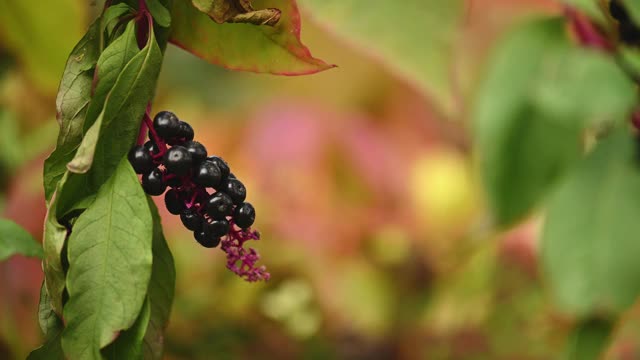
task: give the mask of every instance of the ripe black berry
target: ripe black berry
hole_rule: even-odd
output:
[[[256,214],[255,215],[255,210],[251,203],[246,202],[238,206],[237,206],[234,212],[233,218],[236,225],[243,229],[249,228],[254,223]]]
[[[185,141],[189,141],[193,140],[194,136],[194,131],[192,127],[189,123],[181,121],[179,123],[179,128],[178,137],[184,139]]]
[[[220,157],[216,156],[211,156],[207,158],[207,160],[216,164],[220,170],[221,174],[221,178],[224,179],[228,177],[230,173],[230,169],[228,164]]]
[[[165,166],[170,173],[178,175],[184,175],[188,173],[191,168],[193,162],[192,157],[185,147],[181,146],[174,146],[169,149],[165,155],[163,160]]]
[[[246,189],[243,183],[239,180],[235,178],[228,178],[221,186],[219,190],[228,194],[236,205],[241,204],[246,198]]]
[[[205,160],[207,156],[207,151],[205,147],[200,143],[196,141],[189,141],[182,144],[188,151],[191,155],[194,164],[197,164]]]
[[[230,226],[228,221],[224,219],[220,220],[214,220],[211,222],[206,222],[204,225],[204,231],[210,236],[218,238],[224,236],[229,232]]]
[[[233,200],[226,194],[221,192],[217,192],[208,199],[207,204],[207,213],[214,219],[223,219],[227,216],[231,215],[233,208]]]
[[[157,145],[151,139],[144,144],[144,148],[150,153],[154,155],[159,153],[160,150],[159,149]]]
[[[142,145],[139,145],[134,147],[129,151],[128,155],[128,159],[137,174],[144,174],[150,172],[154,167],[154,165],[152,157],[148,150]]]
[[[203,247],[210,248],[215,248],[220,243],[220,239],[221,238],[212,236],[209,234],[204,230],[194,231],[194,237],[198,243],[200,243]]]
[[[160,195],[164,192],[166,188],[166,184],[163,180],[163,176],[161,171],[157,167],[150,172],[142,176],[142,186],[145,192],[150,195],[155,196]]]
[[[153,124],[155,130],[158,135],[164,139],[169,139],[173,138],[178,134],[180,127],[179,120],[176,115],[171,112],[167,111],[162,111],[157,114],[154,119]]]
[[[199,166],[195,172],[193,181],[197,184],[202,186],[215,188],[220,184],[221,178],[221,174],[220,170],[216,164],[212,162],[208,161],[203,161]]]
[[[183,210],[180,214],[180,218],[184,226],[188,229],[192,231],[201,231],[204,220],[203,216],[198,213],[195,208],[188,208]]]
[[[172,189],[165,193],[164,201],[167,209],[171,214],[178,215],[184,210],[185,206],[183,199],[180,197],[178,192]]]

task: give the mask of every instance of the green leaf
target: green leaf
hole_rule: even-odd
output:
[[[505,228],[521,219],[537,206],[581,155],[581,134],[586,127],[597,121],[621,119],[629,113],[635,103],[633,85],[611,59],[595,52],[574,47],[565,35],[564,22],[559,19],[534,20],[515,30],[500,44],[488,70],[486,78],[480,89],[474,115],[475,137],[485,189],[497,225]]]
[[[49,201],[58,183],[66,171],[66,164],[73,158],[74,154],[82,139],[84,120],[91,97],[91,90],[93,78],[93,71],[89,71],[96,65],[99,54],[100,46],[100,19],[98,19],[90,27],[85,35],[74,48],[69,56],[63,75],[56,101],[57,116],[60,127],[56,149],[45,161],[44,168],[44,185],[46,201]]]
[[[61,321],[56,314],[51,305],[51,300],[49,296],[44,281],[41,286],[38,313],[38,318],[40,327],[46,339],[51,339],[52,335],[62,330],[63,326]]]
[[[143,341],[150,318],[150,307],[148,299],[146,300],[135,322],[132,327],[120,333],[115,341],[104,349],[102,350],[102,354],[108,359],[118,360],[121,359],[143,359]]]
[[[550,200],[542,238],[542,263],[545,274],[557,303],[563,311],[579,315],[598,314],[604,315],[620,313],[634,303],[640,293],[640,243],[636,240],[640,231],[640,201],[640,172],[634,157],[636,151],[631,135],[622,130],[604,141],[587,157]]]
[[[164,332],[168,323],[175,290],[176,275],[174,261],[163,234],[161,220],[156,206],[152,199],[148,196],[148,203],[151,210],[153,221],[153,263],[151,279],[149,284],[148,295],[150,303],[151,312],[151,316],[145,336],[144,345],[144,359],[162,359],[163,346],[164,340]]]
[[[274,26],[258,26],[250,24],[217,24],[206,15],[193,6],[190,0],[174,0],[171,8],[172,22],[170,42],[210,62],[231,69],[285,75],[294,75],[311,74],[334,67],[313,57],[310,52],[300,41],[300,17],[294,1],[290,0],[255,1],[257,8],[278,8],[282,14],[279,22]]]
[[[266,25],[273,26],[278,23],[281,13],[279,9],[273,8],[254,10],[251,4],[250,0],[191,0],[194,6],[211,17],[216,22],[220,24],[225,22],[238,23],[248,23],[256,25]]]
[[[34,350],[28,355],[27,360],[65,360],[66,358],[61,346],[61,337],[62,331],[58,329],[53,336],[46,341],[44,345]]]
[[[95,146],[91,168],[86,174],[71,174],[60,194],[60,202],[57,213],[59,219],[79,201],[96,192],[100,187],[111,175],[121,160],[127,153],[136,140],[147,104],[152,99],[156,81],[161,67],[162,55],[152,31],[147,45],[130,60],[119,75],[109,94],[103,110],[99,138]],[[87,146],[91,145],[92,141],[87,140]]]
[[[463,14],[464,4],[463,0],[412,0],[399,3],[392,1],[373,2],[368,0],[299,0],[300,6],[307,9],[313,19],[327,27],[334,33],[372,54],[395,72],[406,79],[431,96],[437,105],[446,113],[452,113],[454,108],[452,77],[453,46],[458,37],[457,30]]]
[[[95,87],[94,94],[89,105],[84,124],[85,134],[73,160],[67,164],[67,169],[74,173],[86,173],[92,165],[96,147],[100,134],[104,112],[107,106],[105,102],[119,77],[133,57],[140,52],[137,44],[135,28],[135,21],[130,21],[127,26],[124,33],[109,45],[100,56],[98,60],[96,69],[97,73],[97,83]]]
[[[60,181],[50,203],[45,219],[43,239],[43,248],[44,252],[43,267],[46,288],[51,302],[51,306],[58,315],[62,315],[62,299],[65,286],[65,272],[62,263],[61,254],[67,238],[67,231],[66,227],[60,224],[57,219],[58,195],[60,191],[63,187],[68,177],[68,173]]]
[[[161,4],[158,0],[147,0],[147,4],[148,8],[157,24],[163,27],[169,27],[171,24],[171,16],[168,9]]]
[[[128,13],[133,14],[133,9],[127,4],[123,3],[119,3],[108,7],[104,12],[102,16],[101,23],[101,27],[102,31],[112,31],[115,24],[119,21],[122,16]]]
[[[60,0],[53,2],[42,2],[35,6],[32,2],[16,1],[0,1],[0,37],[3,43],[3,48],[9,48],[21,59],[20,63],[25,69],[24,74],[30,78],[38,88],[48,94],[54,93],[59,83],[60,73],[63,68],[69,52],[73,48],[74,44],[83,34],[87,21],[87,12],[84,4],[76,0]]]
[[[133,170],[125,157],[120,163],[115,173],[100,189],[95,201],[76,221],[68,243],[69,268],[66,281],[69,299],[64,308],[64,317],[66,324],[62,337],[62,345],[66,355],[74,359],[101,359],[100,350],[114,341],[120,331],[130,328],[136,320],[144,303],[152,269],[152,221],[146,197]]]
[[[33,360],[41,359],[46,360],[50,359],[55,360],[59,359],[61,360],[65,359],[62,349],[60,339],[63,326],[62,322],[56,315],[51,306],[51,300],[48,295],[44,281],[40,291],[40,297],[38,315],[39,323],[45,337],[45,344],[39,348],[31,352],[27,358]]]
[[[611,334],[614,329],[615,322],[608,319],[592,318],[581,321],[575,326],[569,338],[567,351],[564,359],[569,360],[594,360],[601,359],[603,354],[608,346]]]
[[[605,24],[606,20],[605,16],[601,10],[599,4],[599,0],[562,0],[567,4],[577,8],[581,10],[591,18],[595,20],[601,24]]]
[[[3,261],[14,255],[19,255],[42,258],[43,256],[42,246],[24,229],[12,221],[0,218],[0,261]]]

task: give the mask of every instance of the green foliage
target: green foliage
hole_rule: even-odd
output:
[[[43,254],[41,246],[28,232],[12,221],[0,218],[0,261],[3,261],[14,255],[19,255],[42,258]]]
[[[622,0],[622,1],[628,10],[631,16],[636,23],[640,23],[640,4],[638,1],[632,0]]]
[[[299,35],[300,26],[298,10],[292,0],[254,1],[257,8],[275,7],[282,12],[281,20],[274,26],[258,26],[251,24],[218,24],[194,7],[190,0],[175,0],[171,9],[172,21],[171,42],[180,47],[210,62],[231,69],[276,74],[296,75],[316,73],[333,67],[320,60],[312,57],[310,52],[300,41]]]
[[[579,9],[583,11],[587,14],[592,18],[601,23],[605,23],[605,17],[603,13],[600,8],[599,0],[564,0],[564,2]]]
[[[581,155],[581,135],[588,125],[606,120],[622,119],[634,105],[633,84],[617,66],[613,60],[595,52],[576,48],[566,37],[563,22],[557,19],[533,21],[514,30],[498,48],[479,93],[474,118],[476,138],[484,184],[496,222],[501,227],[512,225],[530,212],[547,194]]]
[[[634,160],[634,145],[629,135],[617,134],[605,140],[583,162],[552,198],[550,202],[542,240],[542,258],[545,272],[557,303],[562,309],[573,314],[586,315],[593,313],[614,315],[625,310],[634,303],[640,293],[640,245],[635,236],[640,232],[640,224],[637,220],[640,210],[640,204],[636,200],[640,195],[640,172]]]
[[[127,160],[123,159],[115,173],[101,188],[95,200],[77,220],[68,242],[68,251],[69,268],[66,283],[70,301],[64,306],[65,329],[62,336],[62,344],[66,354],[72,358],[99,359],[101,349],[112,342],[120,331],[130,328],[136,320],[144,302],[151,274],[152,258],[152,221],[145,195],[134,172]]]
[[[430,95],[446,114],[455,111],[453,90],[452,73],[453,46],[456,39],[456,31],[462,16],[464,5],[461,0],[419,0],[403,1],[401,6],[392,1],[373,2],[364,0],[299,0],[300,5],[309,11],[317,21],[329,27],[335,33],[372,53],[392,69]]]
[[[594,360],[601,359],[604,352],[609,342],[614,325],[614,321],[597,318],[591,318],[580,322],[575,328],[569,338],[567,351],[565,355],[564,359],[569,360]]]

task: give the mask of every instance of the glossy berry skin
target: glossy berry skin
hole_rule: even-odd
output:
[[[203,161],[198,167],[195,172],[193,180],[196,184],[207,187],[216,188],[220,184],[221,178],[221,174],[220,170],[216,164],[212,162],[208,161]]]
[[[205,160],[207,156],[207,151],[205,147],[200,143],[196,141],[186,141],[183,145],[188,151],[191,155],[194,164],[197,164]]]
[[[163,180],[162,172],[157,167],[150,172],[142,176],[142,186],[145,192],[150,195],[155,196],[160,195],[164,192],[166,188],[166,184]]]
[[[213,219],[220,220],[225,219],[225,217],[231,215],[233,211],[233,202],[231,198],[226,194],[221,192],[217,192],[209,198],[206,204],[207,208],[207,212]]]
[[[216,164],[220,170],[222,179],[226,179],[229,176],[230,172],[230,168],[228,164],[221,158],[217,156],[211,156],[207,158],[207,160]]]
[[[142,145],[139,145],[134,147],[129,151],[128,155],[128,159],[137,174],[145,174],[150,172],[155,167],[153,161],[152,157],[148,150]]]
[[[144,148],[150,153],[154,155],[159,153],[159,148],[151,139],[144,144]]]
[[[178,137],[185,140],[186,141],[190,141],[194,139],[194,131],[192,127],[189,123],[181,121],[179,123],[179,128]]]
[[[197,213],[197,211],[193,208],[189,208],[183,210],[180,214],[180,218],[184,226],[188,229],[192,231],[201,231],[204,220],[203,216]]]
[[[165,166],[170,173],[182,176],[187,174],[190,170],[192,166],[193,162],[192,157],[185,147],[181,146],[173,146],[168,150],[163,159],[163,162]]]
[[[234,204],[239,205],[243,203],[246,198],[246,189],[243,183],[239,180],[235,178],[228,178],[221,186],[219,190],[229,195],[231,198]]]
[[[179,120],[176,115],[171,112],[167,111],[163,111],[158,113],[155,117],[153,122],[154,128],[157,134],[164,139],[169,139],[173,138],[177,136],[180,128]]]
[[[236,225],[243,229],[247,229],[254,223],[256,214],[253,206],[250,203],[246,202],[236,207],[233,216],[234,221]]]
[[[165,179],[166,185],[172,188],[177,188],[183,185],[183,181],[181,177],[175,176],[176,177],[172,177],[169,179]]]
[[[214,220],[210,222],[206,222],[204,225],[204,229],[205,233],[212,237],[219,238],[225,235],[229,232],[230,226],[228,221],[223,219],[224,220]]]
[[[218,246],[220,242],[220,238],[218,237],[214,237],[209,234],[205,231],[204,230],[194,231],[194,237],[198,243],[204,247],[209,248],[214,248]]]
[[[165,193],[164,199],[167,210],[174,215],[182,214],[181,213],[185,208],[184,202],[179,195],[177,191],[171,189]]]

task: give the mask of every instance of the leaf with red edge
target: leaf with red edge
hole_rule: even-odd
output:
[[[229,23],[219,24],[215,22],[206,14],[201,12],[188,0],[174,0],[172,6],[172,31],[170,37],[170,42],[210,62],[230,69],[282,75],[302,75],[316,73],[334,67],[312,56],[308,48],[300,42],[300,17],[295,0],[259,0],[251,2],[256,9],[278,8],[282,14],[279,22],[274,26],[262,26],[240,23]]]

